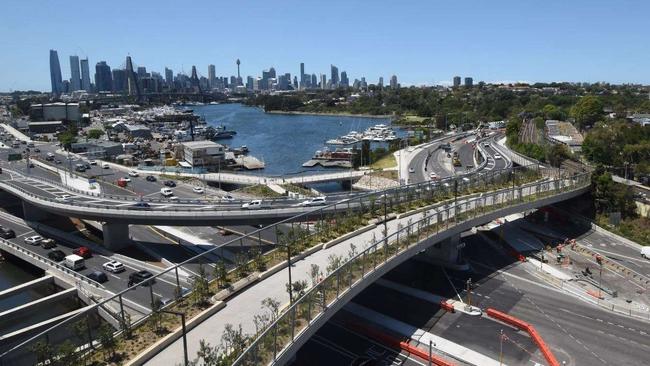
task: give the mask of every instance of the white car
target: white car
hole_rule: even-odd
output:
[[[247,203],[244,203],[241,207],[245,209],[251,210],[255,210],[260,209],[264,207],[262,200],[253,200]]]
[[[645,246],[641,248],[641,252],[640,253],[643,258],[650,259],[650,246]]]
[[[139,175],[139,173],[137,171],[133,170],[131,171],[127,174],[131,177],[138,177]]]
[[[179,200],[179,197],[177,196],[171,195],[173,196],[169,196],[168,199],[171,201],[175,201],[175,202]]]
[[[89,163],[91,165],[97,165],[97,161],[95,160],[90,160]]]
[[[25,243],[33,245],[39,245],[44,239],[43,237],[36,235],[37,236],[26,237],[24,240]]]
[[[109,169],[110,167],[108,163],[102,163],[102,168],[105,169]]]
[[[297,205],[301,206],[316,206],[325,205],[327,204],[326,199],[326,197],[314,197],[316,198],[309,199],[302,202]]]
[[[415,171],[416,170],[412,167],[409,167],[408,171],[410,172],[408,173],[414,173]]]
[[[437,180],[438,178],[437,174],[433,172],[431,173],[430,174],[430,179],[433,180]]]
[[[205,192],[203,187],[196,186],[192,188],[193,192],[199,194],[203,194]]]
[[[221,200],[226,201],[235,201],[235,198],[231,195],[225,195],[221,197]]]
[[[63,202],[71,202],[73,197],[73,196],[66,194],[64,194],[56,197],[56,201]]]
[[[173,196],[173,192],[170,188],[166,187],[162,187],[160,191],[161,195],[168,197]]]
[[[490,147],[490,143],[487,142],[483,144],[485,148],[486,147]]]
[[[499,160],[503,158],[502,157],[500,154],[495,154],[494,157],[495,160]]]
[[[122,178],[123,180],[123,181],[127,182],[131,182],[131,181],[130,177],[126,176]]]
[[[125,267],[121,262],[114,260],[107,262],[102,265],[103,269],[109,272],[116,273],[123,272],[125,269]]]

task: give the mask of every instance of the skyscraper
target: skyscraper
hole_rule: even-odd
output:
[[[473,78],[471,77],[466,77],[464,80],[464,86],[469,88],[473,86]]]
[[[340,85],[343,87],[348,87],[349,85],[349,79],[348,79],[346,71],[342,71],[341,74],[341,78]]]
[[[112,91],[112,76],[110,68],[105,61],[101,61],[96,64],[95,82],[96,88],[98,92],[108,91]]]
[[[197,73],[196,68],[196,66],[192,66],[191,76],[190,77],[190,81],[191,85],[195,92],[201,92],[200,83]]]
[[[210,88],[213,89],[216,87],[216,70],[215,65],[211,64],[208,67],[208,83]]]
[[[461,84],[461,77],[459,76],[454,76],[453,79],[453,87],[459,87]]]
[[[304,63],[300,63],[300,83],[299,85],[300,89],[303,89],[305,85],[305,76]]]
[[[60,65],[57,50],[50,50],[49,58],[52,94],[58,95],[63,92],[63,86]]]
[[[113,87],[113,92],[121,93],[126,91],[127,89],[127,82],[126,71],[122,69],[113,69],[112,71]]]
[[[327,83],[326,75],[325,74],[321,74],[320,77],[320,88],[322,89],[326,89]]]
[[[338,86],[340,81],[339,76],[338,68],[336,66],[332,65],[331,66],[331,83],[333,88],[339,87]]]
[[[384,82],[384,81],[383,77],[379,77],[378,86],[379,88],[383,88]]]
[[[173,71],[170,69],[166,67],[165,68],[165,81],[168,87],[171,87],[173,84]]]
[[[126,61],[126,68],[127,84],[128,94],[132,96],[137,96],[137,100],[141,98],[140,89],[138,83],[137,76],[134,71],[132,61],[130,56],[127,56]]]
[[[89,65],[88,58],[87,58],[80,60],[81,72],[81,83],[82,89],[88,92],[92,92],[91,84],[90,79]]]
[[[79,62],[79,57],[75,55],[76,56],[70,56],[70,66],[71,72],[70,87],[71,91],[81,90],[81,80]]]
[[[317,88],[318,84],[318,79],[316,75],[317,74],[312,74],[311,77],[311,87],[315,89]]]
[[[397,89],[398,87],[397,76],[393,74],[390,80],[390,88],[393,89]]]

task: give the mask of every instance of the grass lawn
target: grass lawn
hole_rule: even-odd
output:
[[[396,167],[397,165],[396,159],[392,153],[390,153],[380,159],[372,164],[371,167],[373,169],[382,169]]]

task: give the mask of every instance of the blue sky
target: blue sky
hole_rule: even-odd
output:
[[[402,84],[429,84],[447,82],[455,75],[473,76],[475,80],[496,81],[597,81],[650,83],[650,0],[520,0],[318,1],[301,0],[271,1],[238,0],[234,1],[67,1],[3,0],[0,22],[0,91],[23,89],[50,90],[48,49],[58,50],[64,79],[69,77],[69,55],[88,56],[92,69],[97,61],[104,60],[112,67],[122,67],[128,53],[136,64],[161,73],[165,66],[188,73],[195,64],[200,74],[207,75],[207,64],[215,64],[219,75],[236,74],[235,59],[241,58],[243,75],[260,75],[262,69],[274,66],[278,72],[298,73],[300,61],[305,62],[307,73],[328,73],[331,62],[352,79],[364,76],[370,81],[396,74]]]

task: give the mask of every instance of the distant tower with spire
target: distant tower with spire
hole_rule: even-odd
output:
[[[243,84],[242,81],[240,74],[240,63],[241,65],[240,59],[238,59],[236,60],[237,70],[237,81],[238,85],[242,85]]]

